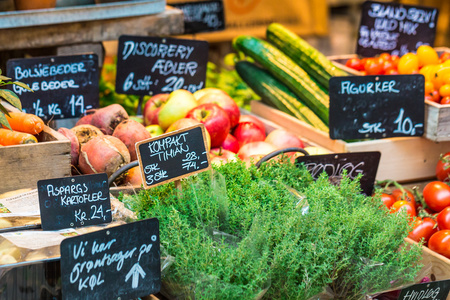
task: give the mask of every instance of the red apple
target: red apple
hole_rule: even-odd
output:
[[[231,129],[238,124],[240,116],[240,111],[238,106],[234,100],[225,92],[221,90],[213,90],[208,92],[198,99],[198,104],[210,103],[214,103],[218,105],[225,110],[228,115],[230,119],[230,123]]]
[[[206,129],[209,133],[211,138],[211,148],[219,147],[224,141],[230,129],[230,121],[228,116],[226,112],[216,104],[212,103],[206,103],[198,106],[190,110],[185,118],[190,118],[199,121],[204,124]]]
[[[304,144],[302,140],[297,136],[283,129],[277,129],[269,133],[264,141],[275,145],[278,149],[294,147],[299,148],[304,148]]]
[[[144,110],[143,109],[144,124],[145,126],[154,124],[158,124],[158,114],[163,105],[166,103],[169,96],[169,94],[158,94],[153,96],[145,103]]]
[[[253,124],[257,125],[264,134],[265,136],[265,126],[263,122],[261,120],[254,116],[250,115],[241,115],[239,121],[239,123],[248,122],[255,123]]]
[[[236,127],[233,132],[233,136],[237,139],[238,142],[241,147],[246,144],[253,142],[262,141],[264,141],[266,136],[265,135],[255,123],[247,122],[242,122],[244,123],[239,123]]]
[[[251,157],[258,156],[263,156],[277,150],[277,148],[273,145],[269,143],[262,141],[257,141],[259,142],[254,142],[246,144],[240,148],[240,149],[238,153],[238,157],[243,160],[244,160]]]
[[[234,136],[229,133],[228,134],[221,146],[222,149],[228,150],[234,153],[237,153],[239,150],[240,146],[238,141]]]
[[[210,156],[211,164],[215,163],[221,165],[219,164],[226,163],[232,161],[236,161],[238,156],[234,153],[228,150],[226,150],[222,148],[212,148],[210,152]]]

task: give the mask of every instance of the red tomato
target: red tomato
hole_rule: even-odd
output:
[[[431,93],[431,95],[433,99],[434,102],[439,103],[441,98],[441,97],[438,90],[433,90]]]
[[[432,235],[429,240],[428,243],[428,247],[432,250],[448,258],[450,258],[450,230],[440,230]]]
[[[396,55],[392,55],[390,59],[391,61],[394,65],[395,66],[397,66],[400,58],[398,58],[400,57]]]
[[[426,95],[425,98],[425,100],[427,100],[431,102],[434,102],[434,100],[432,96],[430,95]]]
[[[446,104],[450,104],[450,96],[445,96],[447,97],[443,97],[440,101],[440,104],[444,105]]]
[[[359,58],[351,58],[346,62],[346,66],[355,70],[360,71],[364,70],[364,66]]]
[[[414,206],[415,207],[417,206],[416,203],[414,195],[408,189],[407,191],[405,188],[403,193],[401,189],[394,189],[391,193],[392,196],[394,197],[395,201],[406,201],[411,202]]]
[[[450,228],[450,207],[446,207],[438,214],[436,220],[440,231],[441,230],[449,230]]]
[[[440,181],[434,181],[429,183],[424,187],[423,192],[423,196],[426,203],[433,211],[438,212],[442,211],[445,207],[450,206],[450,187],[446,184]]]
[[[396,201],[395,198],[391,195],[390,194],[382,193],[381,196],[381,200],[385,206],[386,206],[389,210]]]
[[[444,52],[440,55],[440,59],[444,62],[449,59],[450,59],[450,52]]]
[[[450,181],[450,152],[448,152],[440,158],[436,166],[436,176],[439,181],[441,181],[445,182]]]
[[[364,66],[364,70],[366,71],[368,75],[376,75],[380,74],[383,70],[383,60],[379,58],[368,58]]]
[[[396,201],[391,207],[391,211],[389,212],[394,213],[398,212],[401,210],[406,210],[407,214],[409,214],[411,218],[411,219],[417,215],[416,212],[416,210],[414,206],[411,202],[400,200],[402,201]]]
[[[386,70],[385,69],[385,73],[383,74],[388,75],[397,75],[399,74],[397,69],[393,67],[394,68],[390,68]]]
[[[387,61],[391,59],[391,55],[390,54],[385,52],[386,53],[382,53],[378,56],[381,58],[385,61]]]
[[[384,60],[383,65],[383,69],[384,73],[388,70],[393,69],[395,68],[394,64],[389,60]]]
[[[412,231],[409,233],[408,237],[417,242],[419,242],[423,239],[424,244],[427,244],[428,241],[433,234],[438,231],[436,225],[438,224],[434,220],[428,217],[424,217],[426,218],[418,218],[416,221]]]

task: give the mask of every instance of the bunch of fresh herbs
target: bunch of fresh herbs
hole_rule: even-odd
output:
[[[255,299],[263,297],[270,299],[308,299],[322,292],[325,287],[332,291],[335,299],[361,299],[365,295],[392,288],[392,282],[398,285],[412,281],[419,269],[420,248],[415,246],[407,248],[401,247],[410,228],[407,218],[403,215],[390,214],[371,198],[360,194],[359,183],[344,178],[339,186],[331,185],[325,175],[314,182],[305,168],[284,161],[263,163],[259,169],[254,166],[247,168],[243,162],[229,163],[214,169],[182,180],[182,192],[177,191],[172,183],[142,191],[136,196],[126,196],[122,200],[142,218],[158,217],[160,224],[161,243],[168,252],[175,257],[175,262],[164,279],[164,285],[174,295],[195,299]]]

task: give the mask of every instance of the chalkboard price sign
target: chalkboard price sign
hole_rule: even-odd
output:
[[[426,299],[430,299],[443,300],[447,299],[450,289],[450,280],[441,280],[443,281],[438,281],[422,283],[413,285],[408,287],[401,290],[398,300]]]
[[[91,233],[64,239],[60,244],[61,262],[62,296],[65,300],[78,299],[132,299],[156,293],[160,290],[161,284],[160,242],[159,237],[159,223],[157,219],[153,218],[110,228]]]
[[[330,137],[334,139],[354,139],[423,136],[424,130],[424,75],[417,74],[415,75],[392,75],[336,77],[330,78],[330,108],[329,115]]]
[[[339,153],[323,155],[301,156],[296,159],[296,163],[303,163],[314,179],[317,179],[321,173],[326,172],[328,175],[331,182],[338,184],[342,178],[344,171],[350,179],[354,179],[361,174],[360,185],[363,193],[367,195],[371,195],[373,191],[376,175],[381,155],[381,152],[355,152],[353,153]]]
[[[185,34],[189,34],[203,32],[208,32],[222,30],[226,29],[225,28],[224,9],[223,0],[217,1],[207,1],[191,2],[171,3],[170,5],[175,7],[183,11],[184,17],[184,22]]]
[[[145,95],[161,93],[169,93],[175,90],[184,89],[193,92],[204,88],[205,84],[209,47],[206,41],[187,40],[181,39],[152,37],[130,36],[119,36],[119,42],[117,67],[116,90],[119,93],[137,95]]]
[[[25,112],[34,114],[46,121],[52,119],[77,118],[84,114],[86,110],[99,107],[99,87],[98,83],[99,77],[98,62],[98,58],[96,54],[87,54],[85,55],[61,56],[22,59],[16,59],[8,60],[7,65],[7,76],[19,81],[26,83],[33,91],[33,93],[21,87],[13,85],[11,88],[19,97]]]
[[[107,223],[112,221],[108,179],[106,173],[99,173],[101,174],[86,175],[43,180],[38,181],[37,185],[40,209],[42,228],[45,230],[56,230],[65,228],[78,227]]]
[[[357,48],[356,53],[367,57],[376,55],[385,52],[400,56],[408,52],[415,52],[420,45],[424,44],[433,46],[436,32],[436,28],[438,16],[438,10],[435,8],[405,5],[391,2],[383,2],[365,1],[362,7],[361,21],[358,34]]]
[[[210,167],[210,159],[208,154],[205,135],[205,129],[203,124],[199,124],[184,129],[178,130],[146,140],[136,143],[136,147],[138,156],[141,173],[143,178],[144,186],[148,187],[157,185],[180,179],[193,174],[208,170]]]

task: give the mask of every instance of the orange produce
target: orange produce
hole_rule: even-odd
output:
[[[9,116],[5,115],[10,125],[13,130],[28,133],[33,135],[41,132],[44,128],[44,123],[42,119],[35,115],[21,112],[9,112]]]
[[[0,144],[6,146],[13,145],[26,144],[33,143],[37,143],[37,139],[33,135],[26,133],[15,131],[13,131],[9,129],[0,128]]]

